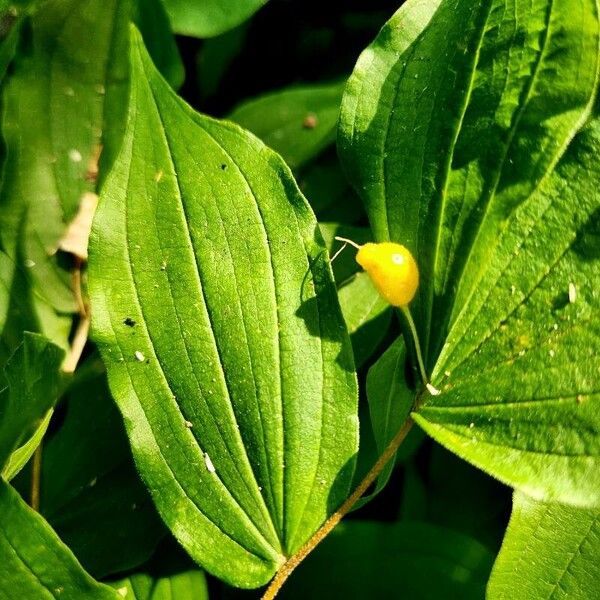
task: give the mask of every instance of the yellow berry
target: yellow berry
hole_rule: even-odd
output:
[[[415,296],[419,282],[419,274],[417,264],[409,250],[400,244],[389,242],[369,243],[360,246],[356,256],[356,260],[368,274],[381,296],[392,305],[399,307],[407,306]]]

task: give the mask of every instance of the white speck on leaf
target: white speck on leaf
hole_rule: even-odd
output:
[[[120,596],[124,598],[128,595],[128,591],[126,587],[122,587],[118,589],[117,592]]]
[[[187,428],[191,428],[193,427],[193,423],[191,421],[187,420],[184,423]]]
[[[25,267],[30,268],[34,267],[36,263],[31,259],[27,259],[24,261]]]
[[[77,163],[82,161],[82,156],[80,152],[76,149],[70,149],[68,155],[70,160]]]
[[[214,473],[217,471],[216,470],[208,454],[205,451],[204,456],[205,464],[207,469],[210,473]]]
[[[577,297],[577,291],[576,287],[574,283],[570,282],[568,288],[568,298],[570,303],[574,303],[576,301]]]
[[[144,354],[141,351],[137,350],[139,351],[135,351],[134,355],[135,355],[136,360],[140,361],[138,362],[142,362],[146,359],[145,358]]]
[[[434,387],[431,383],[427,383],[425,387],[432,396],[436,396],[440,394],[441,392],[440,390]]]

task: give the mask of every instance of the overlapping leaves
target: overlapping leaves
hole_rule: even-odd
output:
[[[600,275],[598,121],[589,122],[598,84],[599,20],[597,2],[587,0],[519,2],[446,0],[439,3],[412,1],[399,10],[361,57],[345,92],[340,131],[340,148],[349,173],[365,200],[376,237],[403,242],[416,252],[422,272],[422,285],[415,311],[433,382],[443,393],[424,399],[416,419],[437,440],[497,477],[536,496],[589,506],[600,503],[600,428],[597,387],[598,321]]]

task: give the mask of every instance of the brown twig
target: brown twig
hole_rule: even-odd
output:
[[[338,508],[297,553],[292,556],[283,564],[270,584],[261,600],[273,600],[285,582],[294,570],[308,555],[335,527],[365,493],[371,485],[377,478],[385,466],[393,457],[413,425],[413,420],[409,417],[391,441],[373,466],[348,499]]]
[[[33,456],[32,460],[31,483],[30,505],[33,510],[39,513],[40,503],[40,488],[42,461],[42,440],[35,450]]]
[[[66,355],[61,368],[64,373],[69,374],[74,373],[87,342],[91,320],[91,316],[89,308],[83,299],[81,287],[81,270],[84,262],[77,257],[72,275],[73,289],[74,296],[79,312],[79,320],[68,351]],[[42,449],[43,437],[33,455],[32,462],[30,505],[34,510],[39,511],[40,503],[41,476],[43,451]]]

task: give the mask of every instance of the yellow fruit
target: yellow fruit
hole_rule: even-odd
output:
[[[368,243],[359,247],[356,257],[357,262],[363,267],[370,277],[381,296],[393,306],[402,307],[407,306],[415,296],[419,283],[419,274],[417,264],[409,250],[400,244],[389,242],[381,243]]]

